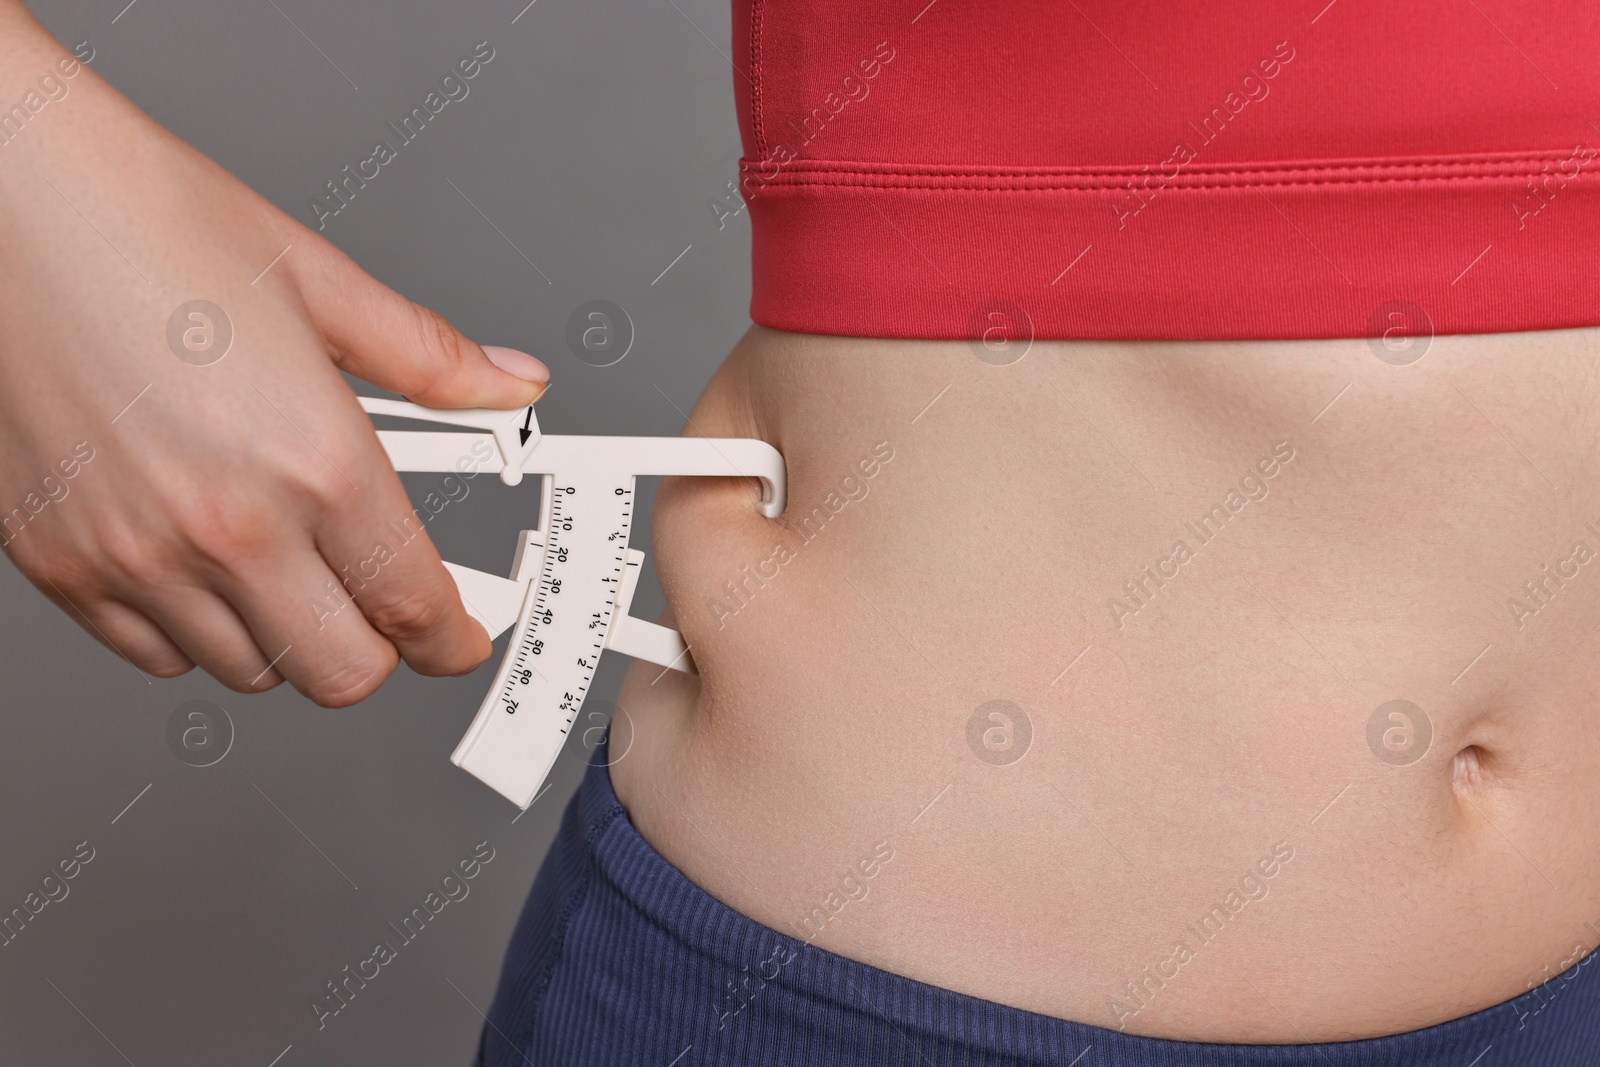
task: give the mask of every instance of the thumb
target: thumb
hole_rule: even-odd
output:
[[[330,346],[335,364],[345,371],[422,405],[443,408],[478,407],[512,409],[529,405],[541,397],[549,380],[548,368],[534,357],[509,348],[483,347],[461,335],[440,313],[413,303],[369,276],[351,259],[329,243],[318,240],[308,255],[296,262],[295,275],[309,314]]]

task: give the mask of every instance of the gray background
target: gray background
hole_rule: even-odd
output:
[[[0,752],[0,911],[8,911],[83,840],[97,856],[0,956],[0,1063],[257,1065],[464,1063],[471,1059],[515,917],[588,755],[576,730],[548,791],[513,825],[514,808],[447,761],[489,683],[495,660],[465,679],[421,679],[403,668],[376,695],[352,709],[322,711],[286,687],[247,699],[199,674],[150,683],[54,609],[11,567],[0,565],[0,696],[9,742]],[[450,104],[323,232],[384,283],[442,312],[471,337],[532,350],[551,366],[556,387],[539,412],[547,433],[673,434],[718,362],[748,323],[748,224],[742,213],[720,229],[707,200],[724,195],[738,158],[725,0],[536,0],[453,0],[449,3],[171,0],[33,0],[31,7],[67,47],[86,39],[97,51],[92,67],[144,109],[302,222],[313,221],[306,202],[346,164],[354,164],[480,40],[496,49],[465,100]],[[320,1033],[308,1002],[347,964],[354,964],[481,840],[497,850],[463,901],[451,904]],[[481,479],[429,529],[447,559],[504,571],[516,530],[533,522],[528,486],[509,490]],[[565,350],[565,321],[578,304],[600,296],[620,303],[633,318],[638,340],[621,364],[597,370]],[[178,704],[201,697],[223,706],[237,730],[232,750],[214,767],[188,767],[168,749],[167,720]],[[613,696],[626,660],[603,661],[591,708]],[[653,573],[647,572],[633,613],[650,618],[662,605]],[[634,544],[646,548],[651,481]]]

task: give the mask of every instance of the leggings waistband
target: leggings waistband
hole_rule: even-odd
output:
[[[601,749],[569,807],[517,925],[477,1059],[483,1067],[522,1065],[691,1067],[709,1064],[826,1067],[858,1064],[1117,1067],[1545,1067],[1591,1062],[1600,1052],[1600,987],[1586,957],[1563,974],[1511,1001],[1426,1029],[1360,1041],[1290,1045],[1241,1045],[1162,1040],[1044,1016],[929,985],[844,958],[771,929],[725,906],[691,882],[637,833],[612,790]]]

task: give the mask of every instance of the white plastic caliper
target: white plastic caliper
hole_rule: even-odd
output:
[[[766,442],[748,439],[618,437],[541,435],[532,408],[513,410],[440,410],[399,401],[362,397],[361,404],[368,413],[488,430],[491,436],[451,432],[377,431],[380,441],[397,471],[460,472],[462,457],[490,457],[474,462],[475,469],[497,472],[507,485],[518,485],[525,473],[540,475],[539,528],[521,532],[509,579],[446,562],[468,610],[494,639],[510,627],[513,634],[492,686],[451,760],[522,808],[529,806],[558,755],[587,695],[602,651],[608,648],[673,669],[695,673],[680,632],[628,615],[644,554],[627,546],[635,504],[635,477],[657,475],[744,476],[761,480],[763,514],[776,519],[785,508],[785,470],[782,456]]]

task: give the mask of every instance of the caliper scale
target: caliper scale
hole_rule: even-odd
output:
[[[781,455],[767,443],[752,439],[541,435],[532,410],[435,410],[406,402],[362,397],[363,409],[374,414],[487,430],[490,435],[452,432],[378,431],[379,439],[397,471],[464,473],[463,460],[475,470],[498,473],[506,485],[519,485],[525,473],[539,476],[539,528],[522,531],[509,578],[445,562],[469,612],[495,638],[511,628],[512,636],[491,688],[451,760],[523,809],[529,806],[557,757],[587,695],[603,650],[611,649],[676,670],[695,673],[690,653],[678,631],[630,616],[629,611],[645,554],[629,546],[637,476],[744,476],[761,480],[761,512],[774,519],[785,507],[785,471]]]

